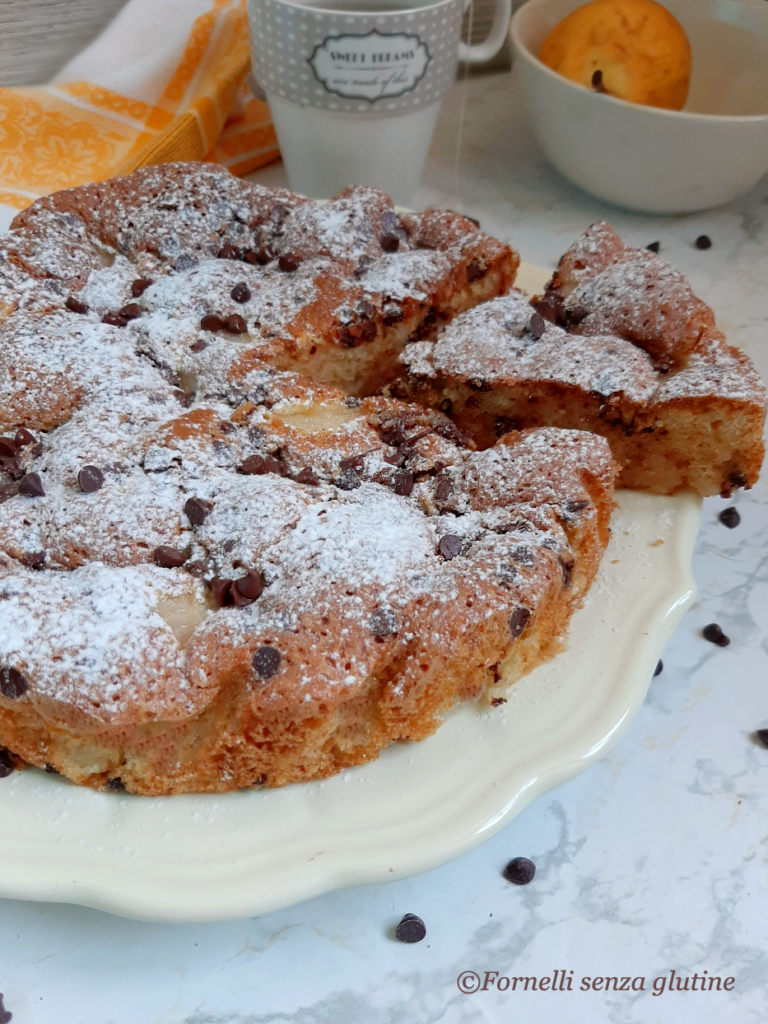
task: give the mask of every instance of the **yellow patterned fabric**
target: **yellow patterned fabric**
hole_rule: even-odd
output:
[[[66,81],[30,88],[0,89],[0,205],[21,210],[42,194],[129,172],[141,166],[177,160],[207,160],[220,163],[242,175],[280,156],[267,105],[252,95],[247,82],[250,60],[245,0],[199,0],[188,9],[193,13],[207,7],[186,23],[173,20],[170,41],[135,64],[135,72],[124,72],[125,93],[92,80]],[[92,46],[94,67],[105,66],[98,39]],[[136,2],[145,29],[151,37],[152,24],[146,24],[147,2]],[[128,32],[131,28],[132,2],[122,12]],[[101,82],[111,76],[101,73]]]

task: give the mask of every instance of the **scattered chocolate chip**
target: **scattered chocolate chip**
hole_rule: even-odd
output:
[[[13,439],[9,437],[2,436],[0,439],[0,458],[15,459],[17,450],[16,445]]]
[[[89,308],[86,304],[72,296],[70,296],[66,299],[65,304],[66,308],[75,313],[80,314],[86,314],[89,312]]]
[[[503,872],[503,877],[508,881],[516,885],[528,885],[533,879],[536,872],[536,868],[534,864],[530,859],[523,857],[516,857],[508,863]]]
[[[254,670],[261,679],[266,680],[275,676],[279,669],[282,661],[282,656],[278,650],[270,646],[263,646],[256,651],[253,657],[252,662]]]
[[[237,260],[241,259],[241,252],[236,246],[229,242],[226,242],[221,248],[218,253],[218,258],[222,259]]]
[[[16,433],[14,437],[14,443],[16,448],[22,448],[35,442],[34,436],[30,431],[25,428],[20,428]]]
[[[398,495],[407,497],[412,493],[414,485],[414,473],[408,470],[404,470],[395,474],[393,486],[394,493]]]
[[[380,237],[380,244],[384,252],[393,253],[398,251],[400,243],[399,237],[394,232],[388,231]]]
[[[662,673],[663,669],[663,661],[660,659],[658,662],[653,674],[654,678],[658,676]]]
[[[120,777],[115,777],[107,780],[106,786],[108,790],[118,792],[125,792],[126,788],[125,785]]]
[[[238,314],[234,314],[229,316],[224,323],[225,330],[229,333],[238,335],[246,333],[248,329],[247,324],[244,318]]]
[[[564,306],[562,298],[556,293],[551,291],[546,293],[542,296],[534,299],[531,304],[547,321],[554,323],[562,323],[564,320]]]
[[[456,535],[447,534],[440,538],[438,545],[438,551],[446,560],[450,560],[460,554],[462,547],[462,543],[461,538]]]
[[[706,235],[702,234],[696,238],[695,243],[695,247],[700,250],[709,250],[712,246],[712,241],[710,237]]]
[[[4,748],[0,748],[0,778],[7,777],[14,772],[16,766],[10,752]],[[2,994],[0,994],[0,1020],[11,1020],[11,1014],[2,1014]]]
[[[26,475],[19,481],[18,493],[28,497],[41,497],[46,495],[39,475],[33,472]]]
[[[311,486],[317,486],[319,483],[319,479],[315,473],[311,468],[306,467],[293,476],[293,481]]]
[[[80,471],[78,475],[78,482],[82,491],[86,493],[92,493],[99,490],[103,486],[104,480],[102,471],[97,467],[90,465],[86,465]]]
[[[563,585],[564,589],[568,589],[571,585],[572,579],[572,574],[575,563],[573,556],[560,556],[559,561],[561,566],[563,581]]]
[[[756,730],[755,735],[758,740],[764,747],[768,748],[768,729],[764,728]]]
[[[718,624],[714,623],[710,623],[703,628],[702,633],[705,639],[712,643],[722,647],[726,647],[731,643],[730,638],[726,635]]]
[[[18,559],[24,566],[33,570],[40,570],[44,568],[46,559],[46,551],[34,551],[32,552],[22,552]]]
[[[183,567],[184,571],[194,578],[201,579],[205,577],[208,571],[208,566],[206,561],[202,559],[197,559],[190,562],[186,562]]]
[[[509,621],[509,628],[512,639],[516,640],[522,635],[526,628],[531,615],[530,609],[520,606],[511,613]]]
[[[650,242],[646,247],[647,250],[652,252],[658,254],[661,246],[659,241]]]
[[[528,326],[529,333],[534,340],[539,340],[542,336],[546,328],[546,324],[544,319],[539,312],[535,312],[531,317]]]
[[[210,581],[210,587],[214,598],[220,607],[224,607],[234,603],[232,592],[233,581],[229,579],[217,577],[213,577]]]
[[[0,691],[7,698],[11,700],[16,700],[23,696],[28,690],[28,682],[22,673],[14,667],[0,667]]]
[[[395,613],[388,609],[376,609],[371,614],[368,621],[368,625],[370,630],[373,635],[382,638],[395,635],[398,630],[398,622]]]
[[[297,270],[300,262],[296,257],[289,255],[282,255],[279,259],[279,267],[281,271],[288,272],[293,272]]]
[[[577,305],[565,307],[562,314],[563,323],[569,330],[580,325],[586,319],[589,314],[589,310],[578,303]]]
[[[125,327],[128,321],[118,313],[109,312],[102,317],[102,322],[109,325],[119,327]]]
[[[204,339],[199,339],[190,346],[190,351],[197,353],[203,351],[208,347],[208,343]]]
[[[728,479],[730,486],[735,489],[742,488],[747,485],[747,479],[745,475],[742,471],[735,469],[730,472]]]
[[[364,467],[365,452],[357,455],[345,458],[340,461],[340,468],[342,472],[353,470],[356,472],[361,472]]]
[[[153,282],[151,279],[145,278],[140,278],[133,281],[131,287],[131,295],[135,298],[141,297],[146,290]]]
[[[740,514],[735,507],[731,506],[721,511],[718,517],[721,523],[730,529],[733,529],[739,525],[741,520]]]
[[[436,501],[445,501],[449,496],[452,490],[452,482],[450,477],[446,475],[442,475],[437,478],[434,495]]]
[[[44,767],[44,771],[49,774],[56,774],[56,775],[60,774],[56,768],[51,763],[46,763]]]
[[[474,259],[467,265],[466,272],[467,282],[473,282],[481,278],[487,273],[487,268],[484,267],[479,260]]]
[[[413,914],[405,914],[395,929],[395,935],[398,941],[406,943],[414,943],[422,941],[426,936],[426,927],[422,919]]]
[[[598,69],[593,74],[591,78],[591,84],[593,89],[597,92],[602,93],[607,93],[603,81],[603,75],[602,71]]]
[[[135,319],[141,316],[142,310],[140,306],[136,303],[129,303],[120,309],[119,314],[122,317],[127,321]]]
[[[497,707],[503,704],[507,703],[507,699],[500,697],[495,697],[491,699],[491,707]]]
[[[224,322],[220,317],[210,314],[203,317],[200,322],[200,328],[207,331],[216,332],[221,331],[224,326]]]
[[[170,546],[163,545],[156,548],[153,553],[153,561],[160,567],[168,569],[177,568],[183,565],[187,560],[187,556],[180,551]]]
[[[240,470],[243,474],[250,475],[262,475],[268,472],[267,459],[260,455],[256,454],[246,458],[240,466]]]
[[[273,261],[276,257],[276,253],[268,246],[264,246],[258,250],[248,250],[245,254],[244,258],[247,263],[263,266]]]
[[[251,296],[251,292],[246,283],[242,282],[234,286],[231,292],[231,298],[238,303],[244,303],[250,300]]]
[[[4,994],[0,993],[0,1024],[8,1024],[11,1020],[13,1015],[5,1009],[3,1001],[3,995]]]
[[[576,516],[588,508],[589,504],[588,500],[578,499],[572,499],[564,501],[562,508],[564,513],[569,516]]]
[[[193,527],[202,525],[209,513],[212,507],[212,503],[195,497],[190,497],[186,502],[184,506],[184,511]]]
[[[249,604],[256,600],[263,593],[264,587],[264,580],[260,573],[255,570],[249,570],[244,576],[233,581],[232,588],[232,594],[235,605],[242,605]]]

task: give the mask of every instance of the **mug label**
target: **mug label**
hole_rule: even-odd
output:
[[[349,99],[360,100],[373,103],[381,99],[398,97],[415,89],[425,74],[432,59],[427,46],[418,35],[399,33],[381,33],[376,29],[364,34],[346,34],[326,36],[322,43],[317,45],[309,61],[315,76],[327,92]]]

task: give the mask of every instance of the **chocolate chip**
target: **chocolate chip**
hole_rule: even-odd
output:
[[[530,859],[523,857],[516,857],[508,863],[503,872],[503,877],[508,881],[516,885],[528,885],[533,879],[536,872],[535,866]]]
[[[3,1003],[3,995],[4,994],[0,993],[0,1024],[9,1024],[12,1018],[12,1013],[6,1010]]]
[[[4,748],[0,748],[0,778],[8,777],[14,771],[16,766],[10,752]],[[2,994],[0,994],[0,1020],[11,1021],[11,1015],[7,1013],[3,1013],[2,1000]]]
[[[9,437],[2,436],[0,439],[0,457],[11,459],[15,459],[17,450],[16,445],[13,439]]]
[[[487,272],[487,268],[484,267],[478,259],[474,259],[467,265],[466,272],[467,282],[473,282],[483,277]]]
[[[658,254],[661,246],[659,241],[650,242],[646,247],[647,250],[652,252]]]
[[[491,699],[491,707],[497,707],[507,703],[507,699],[500,697],[495,697]]]
[[[583,306],[578,304],[567,307],[563,310],[562,319],[566,328],[570,329],[578,326],[589,316],[589,310]]]
[[[400,243],[399,237],[393,232],[387,231],[380,238],[380,244],[384,252],[393,253],[398,251]]]
[[[225,322],[224,325],[225,330],[229,333],[238,335],[246,333],[248,329],[247,324],[244,318],[236,313],[228,317]]]
[[[140,297],[153,282],[151,279],[145,278],[140,278],[133,281],[131,287],[131,295],[136,298]]]
[[[153,561],[160,567],[168,569],[177,568],[183,565],[187,560],[187,556],[180,551],[170,546],[163,545],[156,548],[153,552]]]
[[[7,698],[11,700],[16,700],[23,696],[28,691],[28,682],[22,673],[14,668],[8,666],[0,668],[0,691]]]
[[[607,93],[603,81],[603,75],[602,71],[598,69],[593,74],[591,78],[591,84],[593,89],[597,92],[602,93]]]
[[[520,606],[514,610],[510,616],[509,623],[509,628],[512,639],[516,640],[522,635],[526,628],[531,615],[530,609]]]
[[[89,312],[89,308],[86,304],[72,296],[70,296],[66,299],[65,304],[66,308],[75,313],[80,314],[86,314]]]
[[[730,638],[726,635],[718,624],[714,623],[710,623],[703,628],[702,633],[705,639],[712,643],[722,647],[726,647],[731,643]]]
[[[663,661],[660,659],[658,662],[653,674],[654,678],[658,676],[662,673],[663,669]]]
[[[532,301],[533,307],[548,321],[554,323],[559,323],[563,321],[563,300],[556,292],[548,292]]]
[[[747,479],[745,475],[741,470],[736,469],[729,472],[728,480],[731,488],[741,488],[745,487],[747,483]]]
[[[35,570],[40,570],[45,567],[46,555],[46,551],[36,551],[32,552],[23,552],[19,557],[20,562],[26,567]]]
[[[125,327],[128,321],[118,313],[110,312],[102,316],[102,322],[109,325],[119,327]]]
[[[86,493],[92,493],[99,490],[103,486],[104,480],[102,471],[97,467],[90,465],[86,465],[80,471],[78,475],[78,482],[82,491]]]
[[[395,929],[395,935],[398,941],[406,943],[414,943],[422,941],[426,936],[426,927],[422,919],[413,914],[405,914]]]
[[[235,604],[240,605],[249,604],[256,600],[262,593],[264,589],[264,580],[260,573],[255,570],[249,570],[246,574],[233,582],[232,587],[232,593]]]
[[[184,511],[193,527],[202,525],[209,513],[212,507],[211,503],[195,497],[191,497],[186,502],[184,506]]]
[[[440,538],[438,545],[438,551],[446,560],[450,560],[460,554],[462,547],[462,540],[458,535],[447,534]]]
[[[210,581],[210,587],[214,598],[220,607],[224,607],[234,603],[232,592],[233,581],[227,578],[213,577]]]
[[[531,317],[528,326],[529,333],[534,340],[539,340],[542,336],[546,328],[546,322],[539,312],[535,312]]]
[[[279,670],[282,661],[282,657],[279,651],[273,647],[269,646],[263,646],[258,649],[253,656],[252,663],[255,672],[263,681],[272,678]]]
[[[142,310],[138,304],[134,303],[129,303],[120,309],[119,314],[122,317],[126,320],[132,320],[140,317]]]
[[[26,475],[19,481],[18,493],[28,497],[41,497],[46,495],[39,475],[33,472]]]
[[[115,777],[107,780],[106,786],[108,790],[118,792],[125,792],[126,788],[125,785],[120,777]]]
[[[267,459],[260,455],[256,454],[246,458],[240,466],[240,470],[243,474],[250,475],[262,475],[270,471],[267,464]]]
[[[298,269],[300,261],[295,257],[291,255],[284,255],[279,257],[279,267],[281,271],[292,273]]]
[[[45,773],[50,774],[56,774],[56,775],[60,774],[58,770],[50,763],[46,763],[44,767]]]
[[[229,242],[226,242],[221,248],[218,253],[218,258],[222,259],[237,260],[241,259],[241,252],[236,246]]]
[[[733,529],[739,525],[741,520],[740,514],[735,507],[728,507],[720,512],[719,517],[720,522],[728,528]]]
[[[588,508],[589,504],[588,500],[574,499],[564,501],[562,508],[564,513],[569,516],[576,516]]]
[[[376,609],[371,614],[368,621],[368,625],[371,632],[374,636],[383,638],[394,635],[398,632],[398,622],[395,613],[388,609]]]
[[[408,496],[412,493],[414,486],[414,473],[408,470],[404,470],[395,474],[393,486],[394,493],[400,496]]]
[[[695,243],[695,247],[700,250],[709,250],[712,246],[712,241],[710,237],[704,234],[702,234],[696,238]]]
[[[575,563],[573,556],[560,556],[559,560],[561,567],[563,579],[563,585],[564,589],[568,589],[571,585],[572,579],[572,574]]]
[[[203,351],[208,347],[208,343],[204,339],[199,339],[190,346],[190,351],[197,353]]]
[[[340,468],[342,472],[346,472],[353,469],[356,472],[362,472],[364,465],[364,458],[367,453],[363,453],[340,460]]]
[[[242,282],[235,285],[231,292],[231,298],[238,303],[244,303],[250,300],[251,296],[251,292],[246,283]]]
[[[35,439],[33,434],[25,428],[20,428],[16,433],[14,437],[14,443],[16,448],[22,448],[34,443]]]
[[[200,328],[207,331],[216,332],[221,331],[224,326],[224,321],[217,316],[209,314],[203,317],[200,322]]]
[[[319,483],[319,479],[315,473],[311,468],[306,467],[293,476],[293,481],[311,486],[317,486]]]
[[[763,728],[756,730],[755,735],[758,740],[764,747],[768,748],[768,729]]]
[[[258,250],[248,250],[245,254],[244,258],[247,263],[264,266],[273,261],[276,257],[276,253],[268,246],[264,246]]]

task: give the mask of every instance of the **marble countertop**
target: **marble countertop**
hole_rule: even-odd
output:
[[[400,1024],[558,1023],[581,1024],[762,1024],[768,1017],[768,917],[765,912],[768,841],[768,752],[752,741],[753,730],[768,726],[768,481],[730,502],[707,500],[694,565],[699,594],[664,655],[664,666],[634,724],[604,760],[565,786],[536,801],[486,844],[437,870],[406,880],[338,892],[256,919],[218,924],[173,926],[128,921],[76,907],[0,901],[0,987],[15,1024]],[[650,218],[616,212],[571,187],[546,165],[529,133],[513,79],[502,74],[458,85],[446,101],[416,205],[440,205],[472,213],[489,231],[514,244],[526,261],[551,267],[575,236],[594,220],[608,217],[631,244],[660,241],[663,254],[685,272],[733,339],[746,347],[768,379],[768,178],[745,200],[713,212],[679,218]],[[456,978],[465,971],[503,976],[573,978],[571,991],[488,990],[469,995],[459,991]],[[658,980],[673,971],[685,978],[733,978],[729,991],[672,991]],[[394,942],[391,929],[406,911],[422,916],[428,937],[417,946]],[[508,859],[523,855],[536,862],[536,878],[526,887],[511,886],[500,874]],[[629,979],[624,991],[580,991],[586,977]],[[733,640],[722,649],[704,641],[699,630],[715,620]],[[743,521],[731,531],[718,522],[718,511],[735,502]],[[282,167],[276,164],[256,176],[267,184],[284,184]],[[466,111],[459,171],[454,164],[461,107]],[[691,243],[704,232],[713,239],[712,249],[699,252]]]

